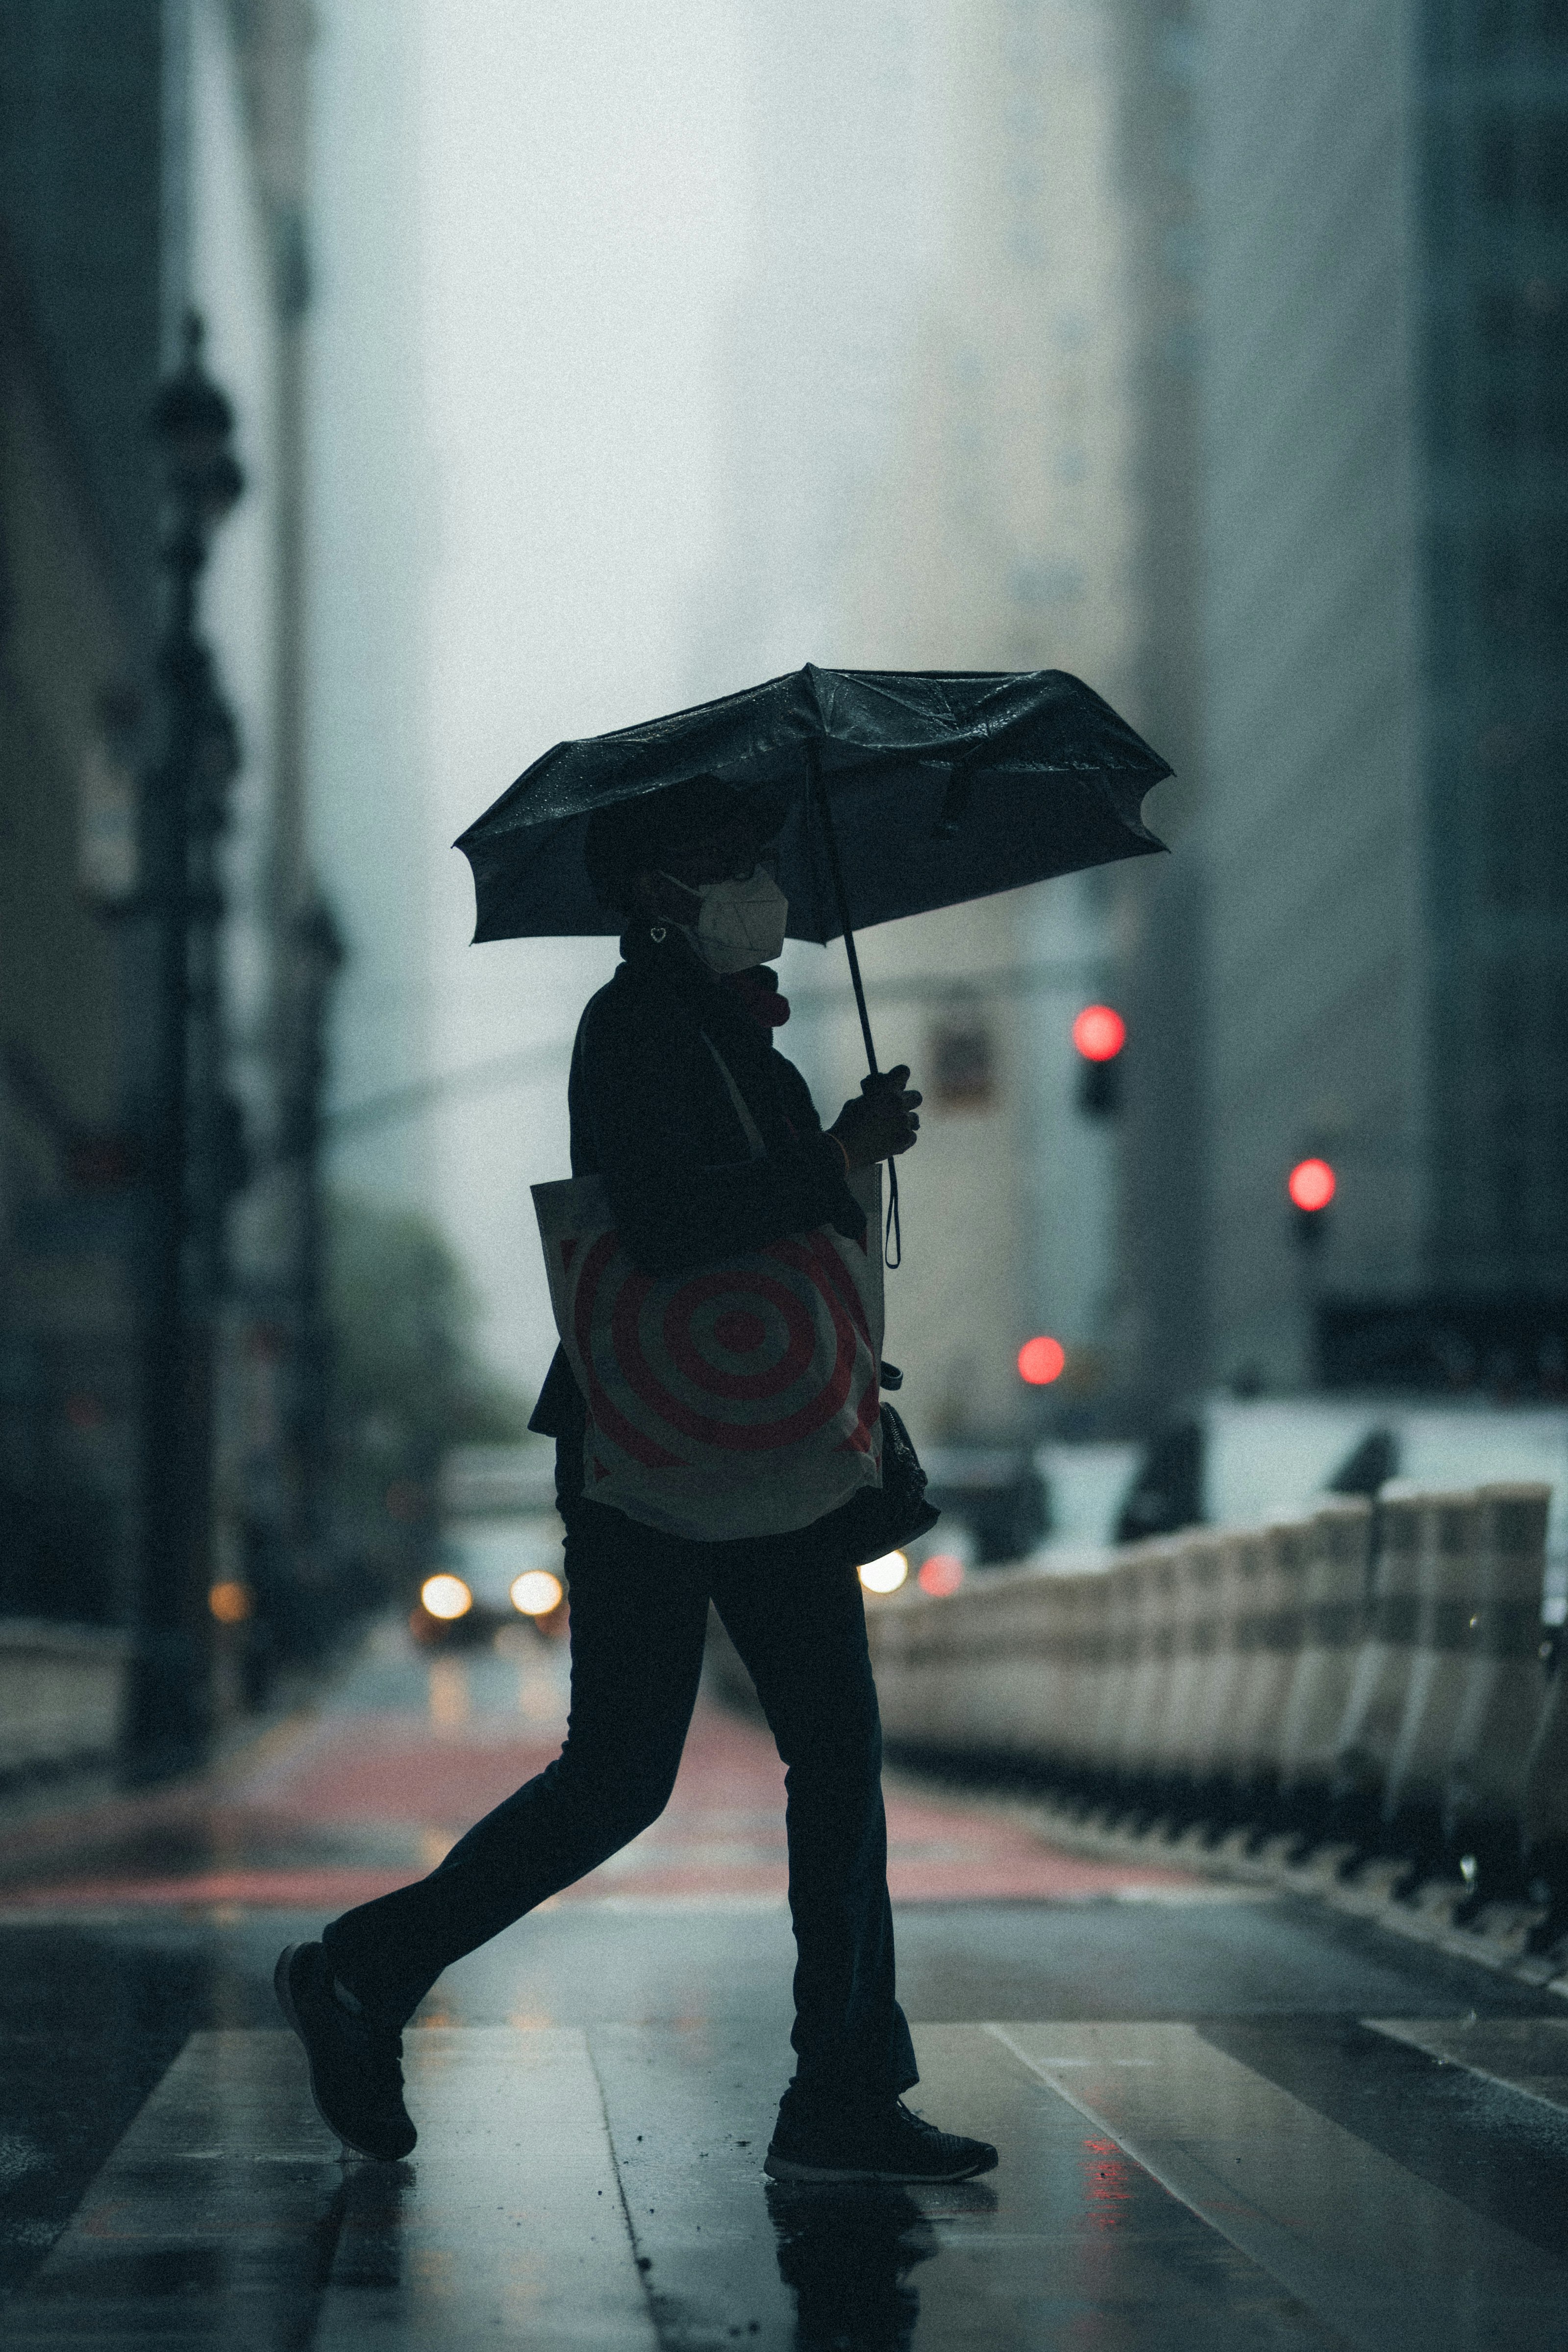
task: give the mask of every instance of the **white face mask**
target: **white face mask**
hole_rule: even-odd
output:
[[[759,866],[746,879],[726,879],[699,886],[675,885],[702,902],[696,924],[687,927],[701,957],[714,971],[721,974],[743,971],[777,958],[784,943],[789,901],[769,873]]]

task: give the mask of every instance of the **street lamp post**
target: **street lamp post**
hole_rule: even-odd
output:
[[[330,998],[347,950],[326,898],[313,892],[296,915],[291,929],[291,1037],[282,1146],[294,1187],[293,1332],[287,1413],[291,1472],[292,1524],[288,1531],[298,1573],[319,1588],[326,1573],[329,1546],[325,1516],[332,1354],[326,1278],[327,1245],[321,1172],[323,1109]]]
[[[203,325],[193,313],[185,323],[183,361],[160,391],[151,422],[163,464],[167,528],[161,552],[168,586],[157,667],[163,708],[162,743],[144,783],[145,909],[155,929],[155,1031],[146,1138],[144,1350],[142,1370],[141,1536],[132,1675],[123,1730],[125,1777],[136,1782],[196,1767],[207,1753],[212,1727],[211,1622],[208,1610],[214,1310],[221,1252],[225,1120],[218,996],[217,933],[223,912],[215,853],[230,782],[238,768],[237,732],[217,687],[212,653],[198,633],[198,589],[214,530],[237,500],[244,480],[232,449],[234,410],[202,366]]]

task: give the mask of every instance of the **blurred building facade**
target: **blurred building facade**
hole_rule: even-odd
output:
[[[790,245],[741,315],[734,406],[747,442],[735,492],[743,559],[726,595],[727,645],[749,622],[749,658],[702,680],[708,692],[810,659],[845,667],[1072,670],[1123,709],[1185,774],[1149,811],[1175,840],[1190,831],[1194,802],[1191,33],[1184,0],[904,0],[819,29],[835,70],[796,72],[789,109],[758,108],[762,236]],[[883,1063],[911,1062],[927,1099],[920,1149],[901,1166],[907,1255],[889,1284],[889,1351],[906,1370],[908,1415],[922,1440],[973,1441],[1027,1434],[1040,1409],[1016,1370],[1019,1343],[1040,1332],[1062,1340],[1069,1366],[1050,1402],[1058,1423],[1082,1430],[1144,1426],[1200,1377],[1203,1349],[1197,1047],[1193,1015],[1200,950],[1191,857],[1030,890],[871,932],[861,943]],[[797,1017],[787,1040],[829,1111],[857,1085],[864,1062],[840,956],[799,950],[785,963]],[[1129,1017],[1113,1117],[1089,1116],[1071,1026],[1081,1007],[1103,997]],[[862,100],[854,141],[833,136],[844,89]],[[850,152],[842,185],[820,161]],[[812,354],[831,338],[840,378]],[[784,32],[760,34],[771,69]]]
[[[212,1286],[217,1501],[193,1603],[204,1618],[207,1578],[282,1596],[308,1574],[322,1349],[316,1157],[325,998],[339,950],[310,871],[305,824],[302,340],[306,282],[308,10],[301,0],[16,0],[0,14],[0,213],[7,245],[5,396],[25,429],[6,436],[4,682],[5,959],[0,1023],[5,1052],[0,1354],[8,1550],[0,1604],[12,1612],[124,1619],[135,1607],[142,1198],[137,1148],[150,1115],[155,985],[139,806],[159,745],[160,486],[149,415],[191,307],[206,319],[208,365],[234,400],[247,489],[204,583],[203,619],[241,751],[227,793],[218,946],[218,1113],[190,1181],[222,1189],[224,1243]],[[87,1496],[95,1511],[93,1541],[54,1539]]]
[[[1216,1371],[1251,1381],[1562,1383],[1568,1357],[1568,820],[1564,816],[1568,483],[1568,16],[1557,0],[1388,0],[1290,10],[1226,4],[1204,8],[1206,635],[1212,1243]],[[1294,1250],[1283,1185],[1291,1163],[1313,1152],[1334,1164],[1341,1186],[1315,1248]]]
[[[447,845],[429,809],[428,587],[435,491],[424,422],[422,337],[418,0],[315,0],[308,73],[313,154],[310,335],[307,363],[312,457],[308,534],[310,657],[305,668],[313,792],[309,831],[350,949],[334,1019],[334,1103],[363,1107],[427,1080],[436,1055],[430,1029],[430,870]],[[405,1118],[332,1129],[330,1170],[338,1185],[403,1202],[428,1201],[434,1182],[427,1123]]]
[[[894,449],[867,502],[840,584],[846,637],[867,667],[1070,670],[1125,709],[1133,645],[1132,389],[1125,303],[1127,221],[1115,174],[1116,61],[1110,11],[1078,0],[1048,0],[1028,8],[1000,5],[943,10],[937,19],[949,186],[942,264],[913,339]],[[968,1442],[1022,1431],[1030,1398],[1016,1370],[1020,1342],[1050,1333],[1068,1350],[1060,1399],[1092,1407],[1112,1389],[1118,1307],[1116,1151],[1111,1122],[1079,1113],[1071,1024],[1082,1004],[1113,995],[1110,894],[1100,877],[1076,877],[876,930],[862,944],[867,978],[884,998],[883,1055],[913,1063],[928,1102],[920,1146],[901,1174],[906,1197],[907,1266],[890,1282],[890,1349],[907,1370],[915,1420],[932,1438]],[[840,1063],[853,1052],[852,1028],[837,1022]]]
[[[1194,0],[1118,0],[1110,20],[1115,63],[1115,174],[1123,209],[1125,273],[1123,283],[1131,429],[1127,460],[1133,593],[1125,710],[1176,771],[1153,798],[1147,814],[1173,854],[1107,873],[1117,989],[1130,1027],[1123,1114],[1119,1123],[1117,1227],[1119,1370],[1128,1425],[1150,1430],[1181,1412],[1212,1376],[1211,1279],[1204,1045],[1207,923],[1201,822],[1204,799],[1199,593],[1200,498],[1197,390],[1200,343],[1197,113],[1202,56]]]
[[[134,1170],[127,1068],[134,1063],[134,957],[127,940],[95,919],[87,892],[128,887],[135,873],[135,782],[129,764],[138,630],[120,562],[51,368],[13,248],[2,258],[0,524],[5,599],[0,604],[0,1612],[111,1618],[119,1612],[130,1568],[127,1500],[135,1489],[138,1301],[127,1183]]]
[[[728,552],[696,605],[694,694],[715,695],[810,660],[836,661],[842,622],[835,584],[896,425],[914,333],[933,279],[942,227],[937,157],[942,133],[940,21],[932,0],[875,0],[851,11],[825,0],[803,0],[789,11],[745,10],[738,26],[752,157],[750,269],[719,358]]]

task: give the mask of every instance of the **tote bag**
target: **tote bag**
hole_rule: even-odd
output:
[[[582,1492],[639,1522],[677,1536],[707,1541],[777,1535],[806,1527],[881,1481],[880,1361],[883,1326],[880,1167],[852,1173],[849,1186],[868,1217],[864,1240],[848,1239],[826,1225],[675,1276],[652,1277],[637,1270],[620,1243],[602,1180],[595,1175],[532,1187],[558,1331],[587,1408]],[[726,1065],[708,1041],[755,1155],[763,1142]]]

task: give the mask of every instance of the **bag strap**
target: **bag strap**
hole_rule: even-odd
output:
[[[706,1030],[700,1033],[722,1079],[747,1144],[749,1156],[754,1159],[765,1157],[767,1150],[765,1139],[727,1065]],[[574,1042],[573,1059],[586,1066],[587,1020],[585,1016]]]
[[[700,1033],[721,1076],[748,1146],[750,1156],[755,1159],[766,1156],[766,1144],[753,1116],[728,1066],[706,1031]]]

